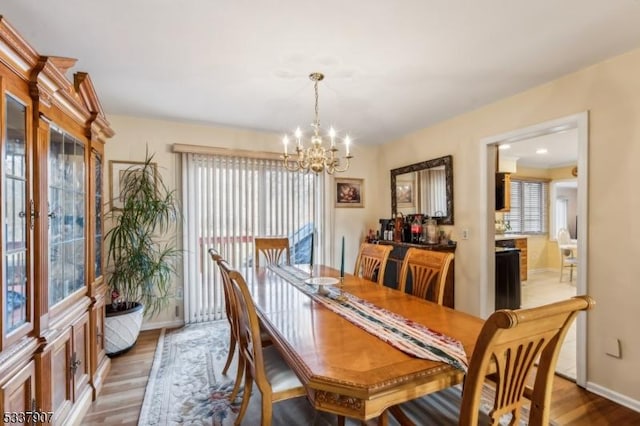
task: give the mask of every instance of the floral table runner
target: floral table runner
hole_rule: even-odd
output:
[[[268,268],[290,283],[294,285],[314,300],[368,332],[404,352],[419,358],[444,362],[467,373],[468,363],[463,346],[458,340],[430,329],[411,320],[345,292],[341,293],[344,297],[339,298],[340,292],[330,290],[326,296],[318,293],[318,286],[308,285],[303,282],[309,277],[309,273],[291,266],[283,265],[272,265]]]

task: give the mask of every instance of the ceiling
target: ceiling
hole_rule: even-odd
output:
[[[578,132],[576,128],[573,128],[509,143],[501,143],[501,148],[500,153],[501,158],[507,158],[511,160],[516,160],[516,165],[534,168],[551,168],[567,166],[576,164],[578,156]]]
[[[89,71],[106,113],[231,126],[280,133],[292,131],[298,124],[308,131],[313,117],[313,87],[307,75],[318,70],[327,76],[320,84],[320,122],[326,127],[333,125],[341,133],[348,132],[356,144],[376,144],[391,141],[401,136],[635,48],[640,47],[640,0],[480,0],[400,0],[392,2],[356,0],[345,1],[267,0],[134,0],[2,0],[0,12],[41,54],[79,58],[74,70]]]

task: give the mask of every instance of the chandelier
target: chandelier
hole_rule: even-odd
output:
[[[332,126],[328,133],[330,142],[330,146],[326,149],[323,143],[323,139],[320,133],[320,126],[318,108],[318,82],[324,79],[324,74],[315,72],[309,75],[310,80],[314,82],[315,98],[315,119],[311,126],[314,130],[310,140],[310,146],[304,148],[302,142],[302,133],[299,127],[295,131],[294,136],[296,141],[295,154],[288,154],[289,137],[285,135],[283,139],[284,149],[284,167],[290,171],[312,171],[317,174],[325,170],[329,174],[346,171],[349,167],[350,161],[353,157],[350,153],[350,139],[348,135],[344,138],[345,151],[344,162],[338,157],[338,149],[336,145],[336,133]]]

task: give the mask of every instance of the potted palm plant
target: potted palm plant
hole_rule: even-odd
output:
[[[176,220],[180,215],[178,201],[174,190],[169,190],[158,173],[152,156],[147,152],[144,162],[132,166],[121,172],[119,178],[120,192],[112,202],[106,217],[113,225],[105,235],[107,254],[107,281],[111,291],[111,303],[106,306],[105,337],[105,347],[107,354],[114,355],[125,352],[135,344],[142,324],[143,316],[153,316],[160,312],[168,303],[170,291],[176,271],[176,261],[181,251],[175,247],[175,239],[166,237],[167,232],[175,226]]]

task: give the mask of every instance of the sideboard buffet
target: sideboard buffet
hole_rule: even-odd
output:
[[[67,78],[68,70],[76,64],[74,59],[39,55],[4,18],[0,15],[0,141],[1,145],[0,184],[2,226],[0,230],[1,253],[0,274],[0,413],[39,413],[38,417],[9,419],[8,423],[30,423],[78,424],[101,388],[110,366],[104,350],[103,332],[106,286],[103,275],[102,236],[104,142],[114,133],[105,117],[89,75],[80,71]]]

